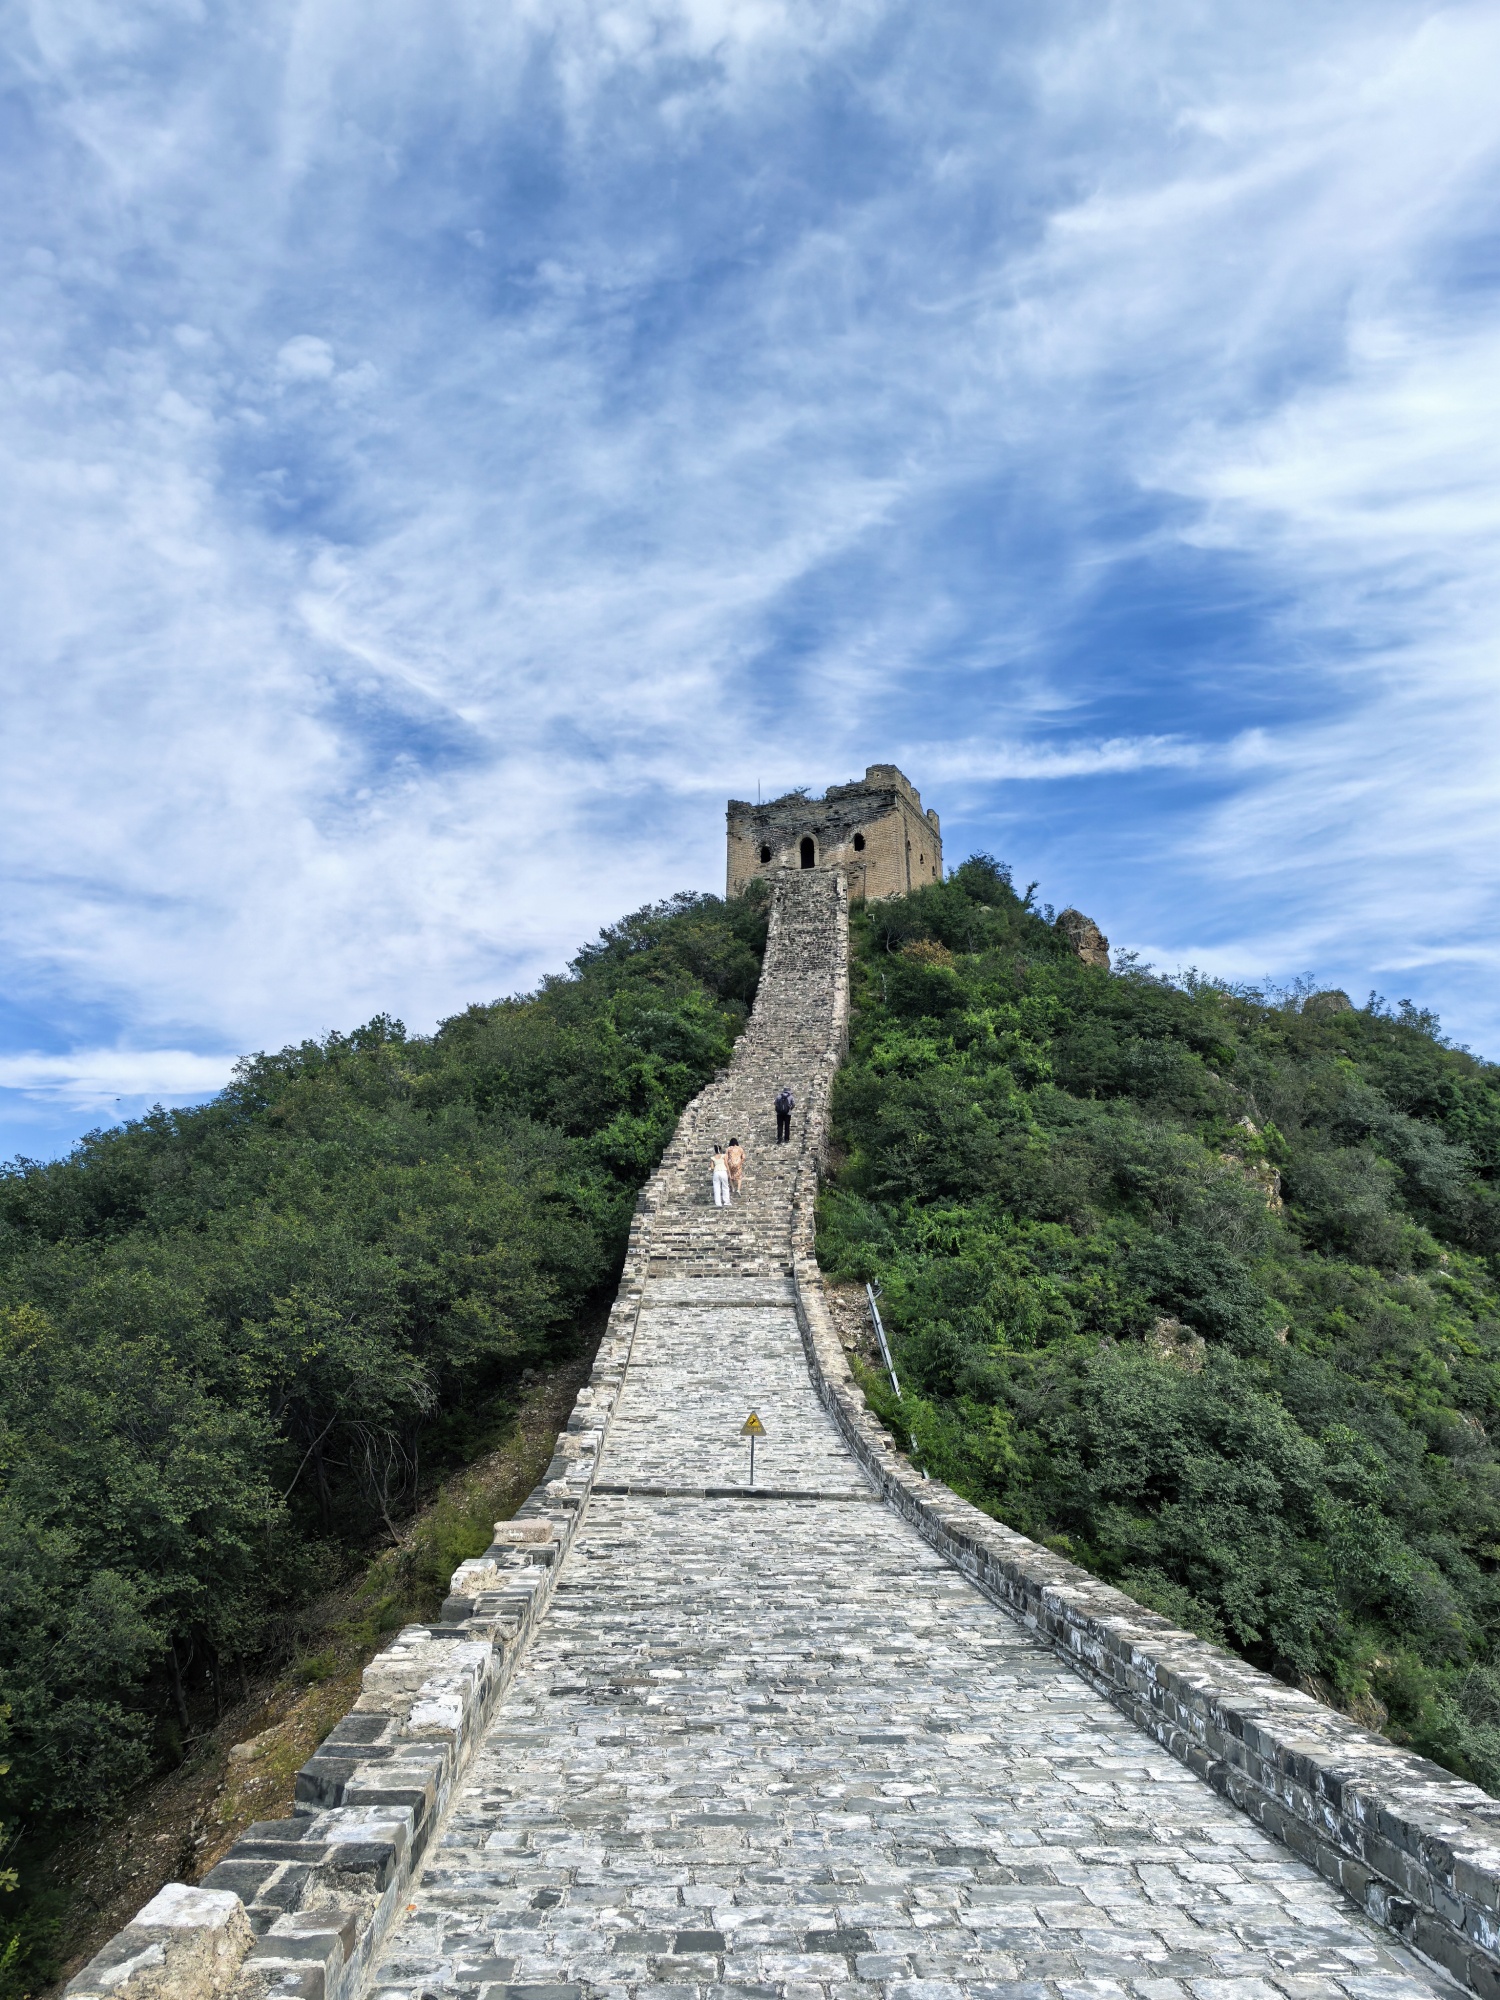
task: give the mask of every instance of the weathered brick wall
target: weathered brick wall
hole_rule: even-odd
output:
[[[896,766],[869,766],[864,780],[830,787],[819,800],[792,794],[759,805],[731,799],[727,809],[727,894],[739,895],[754,879],[801,867],[800,846],[804,835],[813,837],[816,868],[843,870],[852,900],[875,900],[904,894],[942,877],[942,836],[936,813],[922,807],[919,793]]]

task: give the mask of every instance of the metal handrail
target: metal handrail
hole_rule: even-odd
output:
[[[867,1282],[865,1287],[875,1329],[884,1361],[895,1395],[900,1398],[901,1392],[884,1328],[876,1301],[881,1292]],[[913,1451],[911,1455],[912,1463],[925,1480],[929,1476]]]
[[[895,1394],[899,1397],[901,1393],[886,1336],[876,1302],[879,1295],[868,1281],[865,1287],[880,1348]]]

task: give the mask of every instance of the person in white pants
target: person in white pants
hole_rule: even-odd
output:
[[[714,1205],[718,1207],[728,1207],[731,1199],[728,1162],[724,1149],[720,1148],[712,1153],[712,1185]]]

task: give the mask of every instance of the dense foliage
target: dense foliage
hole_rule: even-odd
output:
[[[831,1276],[881,1281],[905,1397],[901,1407],[870,1385],[931,1470],[995,1514],[1176,1619],[1500,1792],[1500,1466],[1492,1440],[1500,1410],[1500,1071],[1442,1043],[1431,1016],[1332,994],[1267,997],[1209,981],[1087,967],[995,864],[979,857],[946,882],[866,914],[857,933],[853,1051],[834,1100],[843,1164],[822,1205],[820,1253]]]
[[[523,1367],[572,1337],[581,1315],[614,1286],[636,1191],[658,1158],[684,1103],[727,1058],[754,994],[765,937],[765,900],[685,896],[622,921],[532,996],[472,1008],[419,1039],[391,1020],[247,1060],[214,1102],[94,1134],[58,1164],[16,1163],[0,1177],[0,1700],[11,1707],[0,1819],[31,1834],[106,1805],[172,1753],[228,1671],[267,1648],[279,1614],[347,1566],[350,1554],[408,1513],[426,1474],[484,1441],[484,1425]]]

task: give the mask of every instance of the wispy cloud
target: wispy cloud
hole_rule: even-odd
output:
[[[1097,742],[1035,743],[1016,742],[950,746],[937,743],[914,747],[908,754],[912,763],[930,777],[960,781],[1051,780],[1169,768],[1188,769],[1200,767],[1213,753],[1209,746],[1166,737],[1153,736],[1137,738],[1112,738]]]
[[[61,1057],[30,1053],[0,1056],[0,1088],[58,1097],[90,1109],[123,1097],[181,1098],[214,1092],[228,1082],[236,1058],[232,1055],[213,1056],[182,1050],[79,1049]]]
[[[1487,7],[1274,5],[1244,19],[1185,7],[1023,8],[978,33],[971,8],[874,0],[579,0],[491,9],[313,0],[251,20],[124,0],[108,10],[32,0],[12,41],[11,97],[31,123],[0,225],[0,562],[6,567],[4,952],[16,1047],[89,1070],[99,1047],[216,1051],[274,1043],[389,1008],[417,1024],[534,976],[620,908],[719,873],[721,796],[839,778],[898,752],[945,816],[950,848],[997,846],[1121,937],[1196,941],[1245,966],[1409,962],[1470,1034],[1500,1044],[1500,1014],[1473,967],[1494,933],[1498,282],[1487,240],[1500,172],[1491,100],[1500,32]]]

